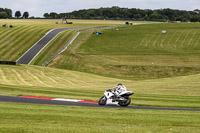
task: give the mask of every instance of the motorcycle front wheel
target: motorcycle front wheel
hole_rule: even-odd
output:
[[[131,98],[129,97],[123,97],[126,99],[122,101],[119,101],[119,105],[122,106],[128,106],[130,104],[131,100]]]
[[[108,99],[104,96],[100,98],[98,102],[99,105],[106,105],[107,100]]]

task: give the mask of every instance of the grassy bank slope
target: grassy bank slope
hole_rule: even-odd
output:
[[[139,79],[158,78],[179,76],[190,75],[200,73],[200,60],[199,56],[200,46],[200,38],[199,40],[200,30],[199,32],[200,27],[199,23],[189,23],[175,24],[165,23],[161,24],[140,25],[111,29],[103,29],[104,34],[99,36],[93,35],[91,31],[82,33],[76,41],[71,45],[67,51],[63,53],[48,66],[53,67],[74,70],[92,73],[108,76],[122,78],[135,79]],[[165,29],[167,32],[165,35],[160,32]],[[83,44],[82,40],[85,40]]]
[[[75,24],[70,25],[64,24],[62,24],[60,20],[36,20],[12,19],[13,20],[5,19],[1,19],[0,21],[0,25],[4,24],[8,24],[6,26],[13,25],[13,28],[11,28],[5,27],[7,28],[0,27],[0,60],[6,60],[15,61],[22,55],[34,44],[41,38],[50,30],[55,28],[70,27],[86,27],[108,25],[117,25],[124,24],[124,22],[122,21],[99,21],[91,20],[93,21],[83,20],[68,20],[73,22]],[[58,46],[63,45],[62,42],[58,42],[58,44],[56,43]],[[59,22],[59,25],[54,23]]]
[[[183,107],[200,108],[200,98],[199,100],[200,93],[199,89],[200,85],[199,81],[200,75],[186,76],[173,78],[159,79],[140,81],[125,80],[114,78],[109,78],[86,73],[79,72],[73,71],[56,69],[32,66],[0,66],[0,90],[1,94],[8,95],[29,95],[36,96],[37,93],[40,96],[45,96],[59,98],[69,98],[91,100],[98,100],[103,94],[105,90],[113,87],[120,82],[124,84],[130,90],[134,91],[136,93],[132,96],[132,105],[158,106]]]
[[[0,60],[6,60],[15,61],[25,52],[36,42],[43,36],[47,33],[46,32],[50,30],[51,29],[50,27],[46,27],[33,25],[16,25],[18,26],[14,26],[14,28],[0,28]]]

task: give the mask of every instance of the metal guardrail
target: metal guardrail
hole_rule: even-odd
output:
[[[119,26],[103,26],[99,27],[94,27],[81,30],[77,31],[76,33],[64,47],[57,52],[46,61],[41,65],[45,67],[48,65],[48,64],[60,54],[66,50],[68,46],[72,43],[81,32],[95,29],[110,28],[117,27],[121,27]]]

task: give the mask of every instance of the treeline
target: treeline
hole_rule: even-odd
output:
[[[0,19],[4,18],[2,19],[8,18],[12,18],[12,10],[7,8],[3,9],[5,8],[0,8]],[[20,11],[16,11],[15,14],[15,18],[28,18],[29,16],[29,12],[25,12],[24,11],[23,16]]]
[[[4,10],[4,8],[0,8],[0,18],[11,18],[12,16],[12,10],[10,9],[5,8]]]
[[[71,12],[67,13],[62,13],[58,14],[54,12],[49,13],[45,13],[44,16],[46,18],[51,18],[55,19],[62,18],[81,19],[102,19],[127,20],[136,20],[145,21],[143,20],[150,21],[184,21],[199,22],[200,20],[200,10],[198,9],[197,9],[193,11],[180,10],[168,9],[170,8],[164,9],[158,9],[156,10],[146,9],[126,8],[122,8],[115,6],[114,6],[110,8],[89,9],[85,9]]]
[[[24,11],[23,16],[20,11],[16,11],[15,14],[15,18],[26,18],[26,20],[29,16],[29,12],[25,12]]]

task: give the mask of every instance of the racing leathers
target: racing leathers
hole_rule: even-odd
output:
[[[123,91],[127,91],[126,87],[122,85],[119,85],[115,87],[110,89],[110,91],[112,91],[115,96],[119,96]]]

